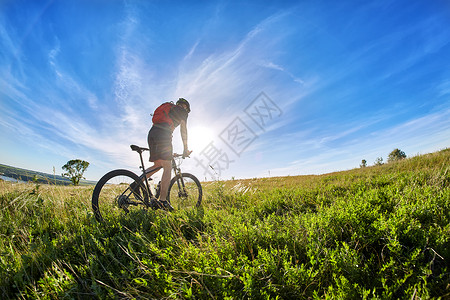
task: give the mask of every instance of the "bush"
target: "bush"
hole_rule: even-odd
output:
[[[406,156],[405,152],[401,151],[400,149],[396,148],[390,154],[389,152],[388,158],[388,162],[393,162],[401,160],[405,158],[406,158]]]

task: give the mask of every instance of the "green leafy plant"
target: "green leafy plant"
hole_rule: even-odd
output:
[[[83,160],[77,159],[73,160],[69,160],[63,167],[62,165],[62,169],[66,171],[66,173],[63,173],[61,176],[70,178],[71,182],[76,186],[78,185],[80,180],[85,178],[83,176],[84,171],[88,168],[89,164],[89,162]]]

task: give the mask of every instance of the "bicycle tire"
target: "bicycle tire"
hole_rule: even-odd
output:
[[[193,175],[189,173],[181,173],[181,176],[177,175],[171,179],[168,192],[168,199],[172,206],[176,209],[187,209],[200,206],[202,199],[202,188],[199,180]],[[182,181],[179,179],[183,179],[184,187],[183,191],[182,185]]]
[[[148,203],[148,196],[145,186],[136,174],[128,170],[118,169],[109,172],[102,177],[97,183],[94,189],[92,197],[92,207],[95,217],[99,222],[103,221],[102,213],[113,214],[118,214],[129,211],[128,207],[137,206],[137,203]],[[139,183],[134,185],[139,187],[133,191],[129,187],[135,182]],[[99,208],[101,204],[102,209]]]

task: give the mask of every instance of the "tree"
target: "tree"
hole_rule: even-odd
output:
[[[78,159],[74,160],[71,160],[67,162],[63,167],[62,165],[62,169],[66,171],[68,173],[63,173],[62,176],[70,178],[70,179],[74,186],[78,186],[80,179],[85,179],[83,176],[84,171],[86,170],[89,165],[89,162]]]
[[[383,158],[382,157],[378,157],[375,161],[375,165],[378,166],[384,165],[383,164]]]
[[[406,156],[405,152],[401,151],[400,149],[396,148],[389,154],[388,158],[388,162],[392,162],[401,160],[405,158],[406,158]]]
[[[364,159],[363,159],[360,165],[361,168],[363,168],[367,166],[367,161]]]

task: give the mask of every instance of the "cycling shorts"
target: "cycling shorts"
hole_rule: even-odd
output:
[[[172,132],[169,126],[161,126],[157,125],[153,125],[149,132],[148,137],[148,143],[150,151],[150,161],[154,162],[157,160],[171,160],[173,155],[172,138]]]

